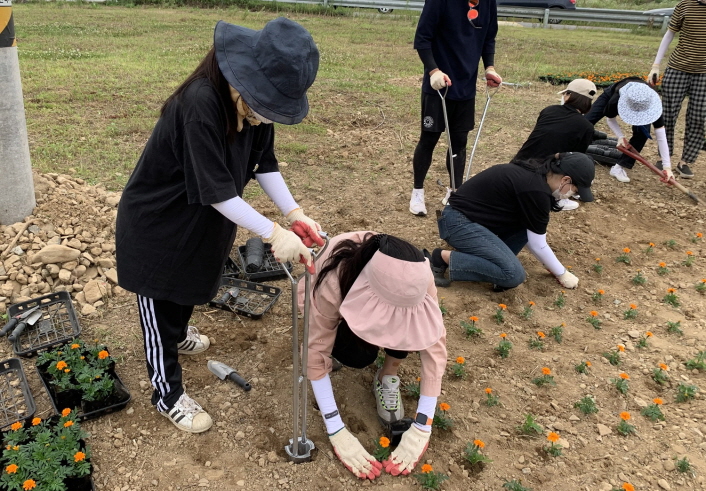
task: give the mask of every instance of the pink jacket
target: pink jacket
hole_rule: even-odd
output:
[[[330,356],[332,352],[338,325],[342,319],[339,310],[342,301],[337,272],[332,270],[326,277],[310,300],[308,356],[307,377],[312,380],[319,380],[331,371],[332,362]],[[430,347],[419,352],[421,363],[421,394],[432,397],[440,396],[442,379],[446,365],[445,330],[440,339]],[[331,252],[340,241],[350,239],[361,242],[367,231],[361,231],[342,234],[331,239],[328,247],[316,261],[317,272],[323,267]],[[300,311],[304,309],[304,281],[301,280],[298,289],[298,303]],[[437,301],[437,293],[431,273],[428,293]],[[312,290],[318,276],[314,273],[311,280]],[[392,342],[390,346],[381,346],[384,348],[397,349]]]

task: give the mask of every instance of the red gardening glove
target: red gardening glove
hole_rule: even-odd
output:
[[[291,224],[290,230],[300,237],[306,247],[311,247],[315,244],[320,247],[324,245],[324,239],[319,235],[317,231],[302,221],[298,220]]]

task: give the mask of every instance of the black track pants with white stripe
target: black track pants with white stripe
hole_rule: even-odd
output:
[[[166,412],[175,404],[184,391],[182,383],[182,370],[178,360],[178,344],[186,338],[188,322],[193,312],[194,306],[185,306],[163,300],[157,300],[137,295],[141,326],[143,331],[147,370],[154,390],[152,397],[152,404],[156,406],[159,411]]]

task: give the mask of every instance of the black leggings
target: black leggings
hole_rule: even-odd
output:
[[[336,336],[332,353],[332,357],[336,359],[344,365],[351,368],[362,369],[375,362],[379,351],[378,347],[363,340],[353,333],[345,320],[342,320],[338,326]],[[392,357],[399,359],[405,359],[409,352],[393,350],[385,348],[384,351]]]
[[[415,149],[413,158],[414,184],[414,189],[423,189],[426,176],[432,162],[433,151],[442,133],[438,132],[422,131],[420,137],[418,144]],[[454,159],[454,173],[455,183],[457,188],[462,184],[466,158],[466,150],[468,135],[468,131],[452,132],[450,133],[452,150],[456,156]],[[446,163],[447,171],[451,176],[450,165],[447,149],[446,156]],[[451,187],[451,182],[449,179],[449,187]]]

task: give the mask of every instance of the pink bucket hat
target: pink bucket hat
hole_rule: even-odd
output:
[[[378,251],[373,256],[361,272],[340,306],[339,311],[348,324],[353,333],[368,343],[386,348],[404,351],[420,351],[428,348],[438,341],[444,333],[442,314],[437,303],[427,291],[434,279],[428,261],[412,262],[394,258]]]

